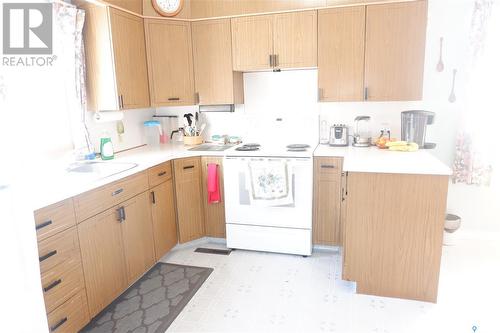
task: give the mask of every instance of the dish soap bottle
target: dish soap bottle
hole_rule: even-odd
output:
[[[104,160],[110,160],[114,158],[114,154],[113,145],[111,139],[107,133],[104,133],[103,137],[101,137],[100,142],[100,147],[101,159]]]

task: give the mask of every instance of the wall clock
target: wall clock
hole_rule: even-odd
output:
[[[182,9],[184,0],[151,0],[154,8],[160,15],[169,17],[177,15]]]

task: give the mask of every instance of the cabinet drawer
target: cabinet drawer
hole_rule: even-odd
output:
[[[195,179],[200,179],[200,165],[201,165],[199,157],[194,157],[192,158],[187,158],[179,159],[174,161],[175,174],[177,178],[176,179],[180,178],[184,181]]]
[[[42,288],[44,295],[46,309],[47,313],[52,311],[74,295],[80,290],[84,288],[84,280],[82,266],[79,256],[76,260],[72,260],[62,263],[45,273],[42,273]]]
[[[148,181],[148,176],[146,172],[142,172],[126,178],[82,194],[74,198],[75,212],[78,223],[91,217],[96,215],[101,212],[134,196],[145,191],[149,188]]]
[[[73,333],[77,332],[82,328],[90,321],[85,290],[81,290],[81,291],[49,314],[48,317],[49,333]]]
[[[76,226],[61,233],[42,241],[38,245],[38,249],[41,273],[44,273],[58,265],[66,261],[78,261],[80,257],[80,251],[77,231]]]
[[[319,180],[332,180],[336,178],[340,177],[342,170],[342,158],[332,157],[318,157],[320,158],[315,158],[314,162],[315,168],[315,172]]]
[[[150,187],[153,187],[160,184],[165,181],[171,178],[172,174],[171,162],[169,161],[164,163],[163,163],[149,169],[148,172],[149,183]]]
[[[35,224],[37,232],[37,237],[39,241],[56,234],[57,233],[67,229],[76,224],[75,219],[74,208],[72,199],[68,199],[37,210],[34,213]]]

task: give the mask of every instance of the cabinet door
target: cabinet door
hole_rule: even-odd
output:
[[[172,179],[170,179],[154,187],[151,192],[152,198],[152,208],[153,230],[155,249],[156,259],[157,261],[177,244],[177,236],[176,213],[174,200],[173,185]]]
[[[127,265],[127,275],[129,284],[135,281],[153,265],[155,260],[153,241],[153,233],[151,217],[151,210],[149,198],[149,192],[143,192],[143,193],[127,201],[120,205],[125,213],[124,220],[121,222],[125,257]]]
[[[275,66],[279,68],[292,68],[313,67],[317,66],[317,16],[316,11],[301,12],[281,14],[274,15],[274,42]]]
[[[192,33],[193,55],[195,82],[196,91],[198,95],[199,103],[203,105],[234,104],[243,102],[242,73],[233,73],[232,66],[231,35],[231,27],[229,18],[221,20],[215,20],[192,22]]]
[[[93,317],[114,300],[128,286],[127,269],[124,252],[124,246],[122,236],[121,225],[118,219],[117,206],[99,214],[83,222],[78,225],[78,230],[85,280],[90,316]]]
[[[273,52],[273,25],[274,15],[264,15],[262,16],[256,16],[235,18],[231,19],[232,36],[233,70],[238,71],[246,71],[267,69],[271,68],[271,63],[270,59]]]
[[[318,11],[318,75],[319,101],[362,101],[364,97],[364,51],[365,29],[365,6],[337,8]]]
[[[375,101],[422,100],[424,58],[425,54],[425,44],[427,13],[427,1],[417,1],[400,3],[367,6],[366,19],[366,39],[365,78],[366,96],[367,100]]]
[[[314,165],[314,208],[313,231],[313,243],[324,245],[341,245],[341,228],[340,224],[341,212],[341,177],[342,161],[338,158],[315,158]]]
[[[202,207],[201,183],[200,157],[190,158],[174,160],[176,198],[178,219],[179,239],[180,243],[187,242],[204,236],[204,219]]]
[[[194,86],[192,60],[191,33],[190,22],[157,20],[152,19],[145,21],[148,65],[150,84],[150,93],[153,106],[190,105],[195,105],[194,94]]]
[[[221,157],[201,157],[202,171],[202,182],[203,200],[205,212],[205,230],[207,236],[223,238],[225,237],[225,212],[224,199],[223,176],[223,166]],[[208,179],[208,164],[211,163],[217,164],[219,180],[219,186],[221,197],[220,203],[208,203],[207,181]]]
[[[114,60],[117,90],[119,102],[122,109],[150,107],[149,98],[148,77],[147,70],[143,19],[110,7],[109,12],[112,36]]]

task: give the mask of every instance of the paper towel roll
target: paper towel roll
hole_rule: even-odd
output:
[[[94,115],[94,121],[98,123],[102,123],[123,120],[124,116],[124,115],[123,111],[109,111],[105,112],[96,112]]]

